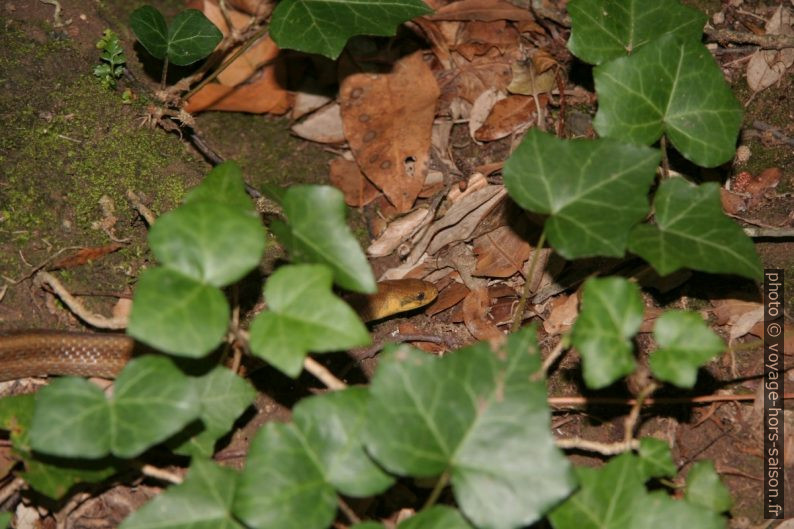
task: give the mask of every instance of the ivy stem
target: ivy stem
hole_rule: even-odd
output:
[[[445,470],[439,477],[434,487],[423,506],[421,510],[424,511],[435,505],[441,494],[443,490],[447,485],[449,481],[449,473]]]
[[[160,85],[160,90],[165,90],[166,84],[169,61],[167,54],[164,59]]]
[[[669,162],[667,152],[667,145],[666,134],[662,134],[660,141],[660,146],[662,154],[662,179],[668,179],[670,175]]]
[[[637,396],[628,416],[625,420],[624,443],[630,444],[634,437],[634,429],[637,423],[639,416],[639,414],[644,402],[658,387],[655,383],[650,383],[641,390]]]
[[[265,26],[252,35],[250,39],[236,50],[233,54],[209,75],[182,97],[180,101],[186,101],[206,85],[211,82],[230,65],[253,45],[257,41],[267,33],[268,28]]]
[[[545,227],[533,251],[525,281],[524,289],[521,295],[518,306],[511,325],[510,333],[515,333],[519,328],[523,319],[524,311],[529,297],[531,293],[535,275],[535,269],[541,252],[545,244]]]

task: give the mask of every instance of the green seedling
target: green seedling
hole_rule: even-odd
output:
[[[123,75],[126,61],[127,60],[117,34],[110,29],[105,29],[103,36],[96,44],[96,48],[101,50],[100,59],[101,63],[94,67],[94,75],[99,79],[101,84],[105,89],[112,90],[116,88],[117,82]]]

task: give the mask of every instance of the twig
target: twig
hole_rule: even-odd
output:
[[[750,227],[743,228],[744,233],[750,237],[757,238],[794,238],[794,228],[772,228]]]
[[[129,189],[127,191],[127,197],[133,207],[144,219],[149,226],[153,225],[156,219],[156,215],[146,206],[142,203],[140,198],[133,190]]]
[[[626,445],[631,444],[634,437],[634,432],[644,400],[650,396],[658,387],[656,383],[651,382],[640,391],[632,408],[624,423],[624,442]]]
[[[347,385],[332,374],[328,369],[309,356],[307,356],[304,361],[304,369],[313,375],[322,382],[331,390],[339,390],[346,389]]]
[[[703,32],[712,40],[718,42],[723,45],[727,43],[748,43],[757,45],[764,49],[779,49],[794,48],[794,36],[788,35],[773,34],[757,35],[753,33],[724,29],[717,29],[706,27]]]
[[[628,442],[604,443],[578,438],[568,438],[566,439],[558,439],[554,441],[558,448],[565,450],[580,450],[597,453],[608,456],[622,453],[639,448],[639,443],[636,439]]]
[[[30,278],[64,252],[74,250],[80,250],[84,248],[80,246],[71,246],[62,248],[39,264],[31,268],[32,269],[18,279],[14,279],[4,276],[3,277],[10,285],[14,286]],[[20,251],[20,255],[23,261],[25,261],[24,257],[22,256]]]
[[[690,397],[667,397],[647,398],[642,401],[643,406],[670,405],[684,404],[693,405],[701,405],[716,402],[727,402],[752,401],[757,397],[752,394],[742,394],[738,395],[706,395]],[[590,405],[601,405],[634,406],[638,400],[630,398],[610,397],[591,397],[573,396],[571,397],[548,397],[547,402],[551,407],[558,408],[583,407]],[[794,393],[784,393],[783,399],[794,399]]]
[[[341,496],[338,496],[338,505],[340,510],[348,519],[353,525],[360,523],[361,521],[360,519],[350,506],[343,500]]]
[[[521,324],[528,299],[531,293],[533,283],[536,271],[535,268],[540,254],[545,244],[545,239],[546,235],[544,229],[541,234],[532,255],[529,265],[529,269],[526,275],[525,283],[514,317],[510,330],[511,334],[517,332]]]
[[[17,477],[0,490],[0,505],[2,505],[5,501],[22,488],[25,484],[24,478]]]
[[[161,481],[165,481],[174,484],[178,484],[182,483],[184,479],[182,476],[154,466],[150,464],[144,464],[139,467],[140,472],[144,475]]]
[[[535,376],[536,379],[540,379],[546,376],[550,367],[567,349],[565,346],[566,340],[563,336],[555,347],[544,361],[541,369]]]
[[[48,285],[70,310],[74,314],[83,321],[96,328],[103,329],[124,329],[127,325],[127,316],[110,318],[101,315],[95,314],[88,310],[78,299],[74,298],[71,294],[56,277],[45,271],[40,271],[35,278],[42,283]]]

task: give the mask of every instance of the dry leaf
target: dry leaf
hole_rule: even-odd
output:
[[[487,288],[481,288],[470,292],[464,300],[462,308],[463,311],[464,323],[471,334],[478,340],[502,339],[505,336],[488,316],[488,310],[490,306],[490,298]]]
[[[465,25],[463,30],[459,37],[455,50],[471,62],[475,57],[487,54],[492,48],[496,48],[501,55],[511,49],[516,49],[519,45],[520,35],[513,25],[509,25],[504,21],[495,21],[493,22],[472,22]]]
[[[517,132],[532,125],[537,120],[536,102],[534,96],[512,95],[495,103],[490,114],[483,124],[474,132],[474,138],[479,141],[492,141],[500,139]],[[545,93],[537,97],[543,107],[548,104],[549,98]]]
[[[329,144],[338,144],[343,143],[345,139],[340,108],[337,102],[322,108],[314,112],[301,122],[292,126],[292,132],[301,137],[308,140],[320,143]]]
[[[124,247],[124,245],[117,243],[112,243],[107,245],[98,247],[89,247],[83,248],[69,255],[56,260],[47,268],[50,270],[57,270],[73,268],[80,266],[115,252]]]
[[[230,87],[215,83],[206,85],[189,99],[185,106],[185,110],[191,114],[203,110],[213,110],[258,113],[284,114],[291,106],[292,96],[283,88],[284,84],[280,78],[282,69],[280,65],[269,66],[264,69],[255,81],[235,87]]]
[[[333,100],[329,97],[324,95],[308,92],[303,88],[295,94],[294,104],[290,116],[294,121],[302,117],[323,107]],[[341,115],[339,118],[339,128],[341,131]]]
[[[578,314],[578,298],[576,294],[568,296],[562,295],[551,301],[551,310],[549,315],[543,323],[544,330],[551,335],[558,335],[567,332],[572,326]]]
[[[443,20],[466,21],[470,20],[489,21],[503,20],[522,21],[531,21],[535,19],[529,10],[518,7],[505,0],[463,0],[445,5],[427,18],[434,20]]]
[[[747,207],[746,201],[744,197],[731,191],[721,188],[720,189],[720,195],[722,207],[725,212],[731,215],[736,215],[744,211],[746,211]]]
[[[430,213],[427,208],[418,208],[389,224],[385,231],[367,248],[367,254],[372,257],[382,257],[391,254],[398,246],[412,237],[420,227],[424,225],[427,218]]]
[[[426,313],[432,316],[448,309],[456,305],[466,297],[470,291],[466,286],[459,282],[453,281],[450,285],[440,291],[435,301],[426,309]]]
[[[474,102],[470,112],[468,125],[470,136],[475,139],[475,134],[482,125],[486,122],[494,107],[498,102],[506,98],[506,94],[502,91],[494,89],[488,89],[481,93]]]
[[[755,93],[778,82],[782,76],[794,63],[794,47],[778,50],[760,50],[754,53],[747,65],[746,74],[748,85]],[[766,25],[766,35],[794,35],[794,28],[792,28],[792,18],[789,10],[780,5]]]
[[[334,159],[330,162],[329,179],[331,184],[339,189],[343,192],[346,204],[353,207],[360,207],[373,201],[380,193],[364,176],[360,171],[356,163],[340,157]]]
[[[434,75],[423,59],[421,50],[396,62],[392,72],[387,74],[359,73],[346,77],[340,88],[341,111],[345,134],[354,156],[362,171],[386,196],[401,213],[410,210],[425,180],[435,108],[440,93]]]
[[[477,264],[474,274],[480,276],[505,278],[521,272],[523,265],[530,253],[530,245],[509,226],[503,226],[491,232],[481,236],[474,240],[474,252],[477,257]]]

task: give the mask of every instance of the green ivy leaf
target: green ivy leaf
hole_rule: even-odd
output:
[[[672,178],[661,183],[654,200],[656,225],[637,225],[629,238],[629,250],[639,255],[649,262],[660,275],[667,275],[681,268],[688,268],[713,273],[731,273],[754,279],[760,279],[762,275],[761,265],[752,242],[737,225],[723,214],[720,201],[719,186],[713,182],[696,186],[680,178]]]
[[[718,513],[729,510],[732,504],[731,493],[721,480],[714,467],[713,461],[702,460],[695,463],[687,474],[685,498],[691,504],[704,507]]]
[[[170,62],[179,66],[186,66],[206,57],[211,53],[224,36],[201,11],[194,9],[188,9],[180,12],[168,26],[163,16],[156,8],[147,5],[137,9],[131,14],[130,25],[137,38],[148,52],[156,58],[163,60],[167,56]]]
[[[630,229],[647,215],[649,205],[646,197],[660,159],[659,151],[643,146],[623,144],[613,140],[563,140],[532,128],[504,166],[504,180],[509,194],[522,208],[550,216],[544,225],[551,245],[564,257],[570,259],[596,255],[620,257],[624,255]]]
[[[282,0],[273,12],[270,31],[273,38],[279,47],[299,50],[304,52],[320,54],[335,60],[338,57],[349,38],[356,35],[391,36],[396,33],[396,26],[412,18],[432,12],[421,0],[392,0],[385,2],[378,0],[349,0],[342,2],[331,0]]]
[[[333,521],[336,509],[337,498],[332,485],[326,481],[323,470],[301,432],[294,424],[283,424],[268,422],[256,435],[250,445],[245,469],[240,477],[232,512],[248,526],[258,528],[271,527],[275,528],[290,527],[305,529],[326,529]]]
[[[726,347],[722,339],[713,332],[698,313],[683,311],[667,311],[655,321],[654,336],[659,348],[650,355],[650,368],[655,377],[685,388],[692,388],[696,381],[698,368],[718,355]]]
[[[232,469],[219,466],[211,461],[195,458],[183,483],[171,487],[132,514],[121,524],[120,529],[243,529],[244,526],[235,520],[230,511],[236,488],[237,473]]]
[[[731,159],[734,154],[736,141],[742,118],[742,108],[725,82],[721,70],[705,47],[696,40],[682,40],[675,35],[666,35],[643,46],[634,54],[605,63],[594,69],[595,84],[599,99],[599,107],[593,124],[599,135],[641,144],[652,144],[665,133],[676,149],[688,159],[702,166],[713,167]]]
[[[644,305],[639,288],[634,284],[620,277],[609,277],[597,279],[589,279],[584,286],[581,310],[572,330],[571,341],[580,353],[582,357],[584,379],[587,386],[593,389],[603,388],[633,371],[636,364],[634,359],[631,339],[639,329],[643,318]]]
[[[672,459],[672,455],[669,446],[662,440],[650,437],[640,439],[639,460],[642,465],[642,475],[647,478],[656,477],[674,477],[678,469]]]
[[[130,26],[141,44],[152,56],[158,59],[163,60],[166,56],[168,48],[168,29],[166,21],[162,14],[152,6],[146,5],[134,10],[130,17]]]
[[[436,505],[429,509],[424,510],[409,518],[398,525],[398,529],[473,529],[472,527],[457,510],[445,505]]]
[[[283,208],[288,224],[274,220],[270,227],[296,262],[314,262],[328,265],[333,271],[334,280],[340,287],[360,293],[374,293],[377,289],[370,266],[358,243],[345,222],[346,210],[342,192],[331,186],[294,185],[283,194]]]
[[[400,475],[427,477],[449,472],[456,501],[469,520],[476,526],[503,529],[529,525],[570,492],[574,485],[567,461],[555,446],[550,430],[545,385],[542,381],[533,381],[533,374],[539,369],[540,361],[534,327],[509,336],[504,346],[495,352],[484,342],[439,358],[406,347],[394,348],[383,355],[370,388],[371,393],[365,441],[369,454],[387,470]]]
[[[353,525],[350,529],[385,529],[383,525],[375,522],[368,521]]]
[[[246,409],[252,403],[256,393],[252,385],[225,367],[217,366],[208,373],[193,380],[200,405],[200,418],[204,426],[204,430],[175,450],[177,453],[194,456],[209,457],[213,456],[213,449],[217,440],[228,433],[236,420]]]
[[[239,280],[257,266],[263,254],[265,245],[265,232],[260,220],[253,211],[241,211],[239,207],[219,202],[195,199],[159,217],[150,230],[148,239],[153,253],[162,264],[198,281],[218,287],[223,287]]]
[[[707,16],[698,10],[681,4],[676,0],[571,0],[567,7],[571,20],[572,31],[568,44],[570,51],[580,59],[591,64],[597,64],[634,53],[643,45],[666,34],[675,34],[686,40],[699,41]]]
[[[225,335],[230,315],[228,302],[218,288],[201,283],[176,271],[162,267],[145,270],[140,276],[136,288],[127,331],[129,335],[160,350],[176,355],[197,358],[205,355],[217,347]]]
[[[236,162],[227,161],[215,166],[206,176],[199,185],[189,191],[184,198],[184,204],[203,201],[218,202],[234,207],[239,211],[257,215],[253,204],[246,191],[241,168]]]
[[[370,337],[368,331],[352,308],[332,293],[332,273],[327,267],[320,265],[291,265],[281,267],[269,277],[264,289],[268,310],[259,314],[251,324],[250,333],[250,346],[253,353],[267,361],[289,376],[296,377],[301,371],[304,359],[308,351],[317,352],[337,351],[370,344]]]
[[[12,513],[8,512],[0,512],[0,528],[5,529],[10,524],[12,517]]]
[[[577,468],[580,486],[579,491],[554,510],[549,517],[554,529],[633,529],[637,528],[666,529],[673,527],[696,527],[700,529],[725,529],[725,520],[712,511],[694,506],[688,502],[672,500],[663,490],[648,494],[644,485],[646,478],[642,472],[642,464],[637,457],[628,452],[611,460],[599,469]]]
[[[35,395],[29,394],[0,399],[0,429],[9,430],[13,450],[12,455],[24,461],[26,470],[22,474],[27,484],[36,491],[56,500],[62,498],[76,485],[84,483],[93,483],[101,481],[116,473],[118,469],[113,463],[103,460],[89,462],[55,458],[33,453],[29,444],[29,431],[35,407]]]
[[[56,380],[38,392],[30,437],[33,449],[54,456],[92,459],[104,457],[110,453],[123,458],[131,458],[176,433],[200,415],[194,385],[167,357],[145,356],[131,361],[120,374],[115,384],[113,396],[109,398],[95,385],[81,378],[67,377]]]

